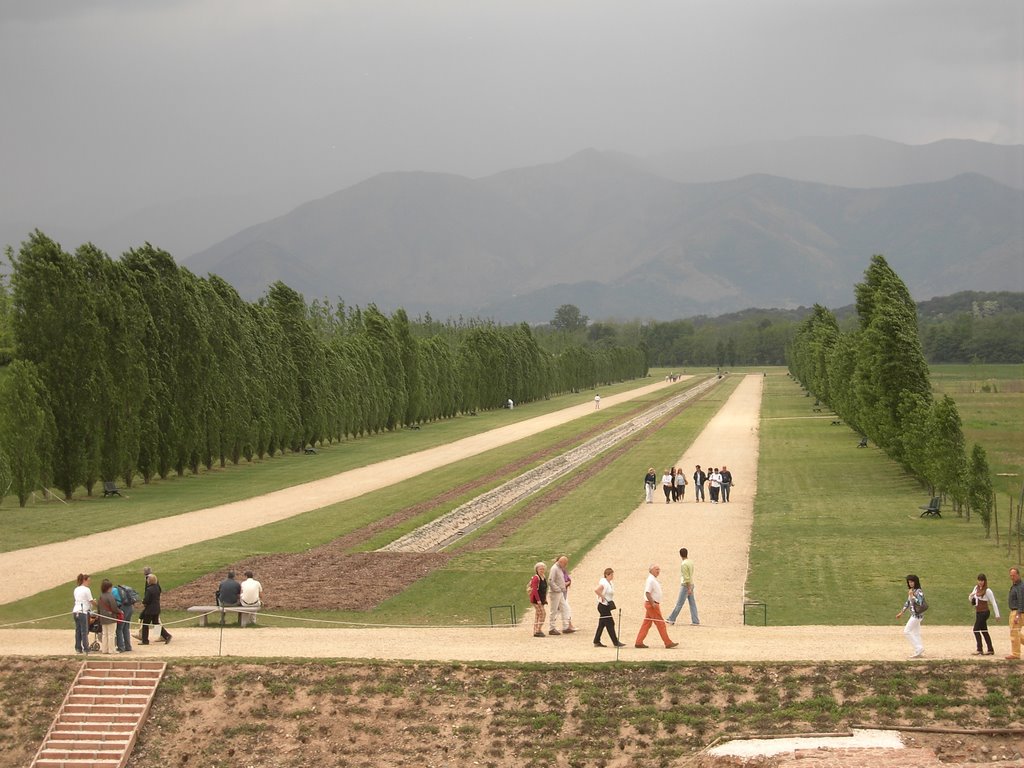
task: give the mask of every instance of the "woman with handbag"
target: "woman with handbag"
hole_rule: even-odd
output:
[[[160,597],[162,590],[155,574],[151,573],[146,576],[146,586],[143,598],[143,609],[141,615],[142,626],[141,631],[141,645],[148,645],[150,628],[160,623]],[[161,624],[160,629],[160,635],[166,645],[173,637]]]
[[[910,657],[912,659],[921,657],[925,651],[921,637],[921,622],[924,612],[928,608],[918,576],[911,574],[906,577],[907,587],[907,598],[896,617],[900,618],[905,612],[910,611],[910,617],[904,629],[904,633],[911,645],[914,652]]]
[[[988,620],[992,614],[998,620],[1001,616],[992,590],[988,586],[985,573],[979,573],[977,579],[977,584],[969,595],[969,601],[974,608],[975,620],[973,630],[977,649],[974,655],[985,655],[983,648],[983,639],[987,646],[987,655],[994,655],[994,648],[988,628]]]
[[[607,631],[609,639],[615,647],[623,647],[616,634],[614,619],[611,612],[615,610],[613,580],[614,572],[612,568],[605,568],[603,577],[594,591],[598,598],[597,609],[600,617],[594,639],[594,647],[606,647],[601,641],[602,632]]]
[[[102,629],[100,640],[101,644],[101,654],[114,654],[118,616],[120,612],[112,592],[112,582],[108,579],[104,579],[101,584],[101,593],[97,606]]]

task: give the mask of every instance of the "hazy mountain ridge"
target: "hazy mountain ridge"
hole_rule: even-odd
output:
[[[575,303],[594,319],[613,316],[665,318],[726,312],[752,306],[792,307],[814,303],[845,304],[872,253],[884,253],[918,299],[957,291],[1023,287],[1024,193],[973,173],[944,181],[887,188],[853,189],[758,175],[716,183],[684,184],[661,177],[626,157],[586,150],[561,162],[504,172],[478,180],[435,173],[385,173],[232,236],[187,263],[195,272],[217,272],[250,298],[260,294],[272,275],[311,296],[341,297],[348,304],[376,303],[387,310],[403,306],[412,314],[428,311],[435,317],[480,314],[507,321],[544,321],[560,303]]]

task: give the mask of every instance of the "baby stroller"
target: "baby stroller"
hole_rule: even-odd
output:
[[[99,614],[90,613],[88,621],[88,632],[95,634],[95,639],[87,646],[90,651],[98,652],[101,648],[101,639],[103,630],[101,620]]]

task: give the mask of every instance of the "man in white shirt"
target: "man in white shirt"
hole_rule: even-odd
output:
[[[652,564],[649,568],[649,573],[645,585],[645,616],[635,642],[635,648],[648,648],[643,642],[652,625],[656,627],[666,647],[670,649],[678,646],[678,642],[672,642],[668,635],[664,620],[661,613],[660,605],[662,598],[662,590],[657,578],[660,573],[660,565]]]
[[[263,592],[261,583],[255,579],[252,571],[245,571],[246,579],[241,583],[240,604],[244,607],[262,606],[262,596]]]

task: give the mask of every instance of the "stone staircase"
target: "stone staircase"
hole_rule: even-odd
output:
[[[158,685],[167,666],[163,662],[90,659],[84,662],[31,765],[35,768],[123,768],[127,763],[138,734],[148,714]]]

